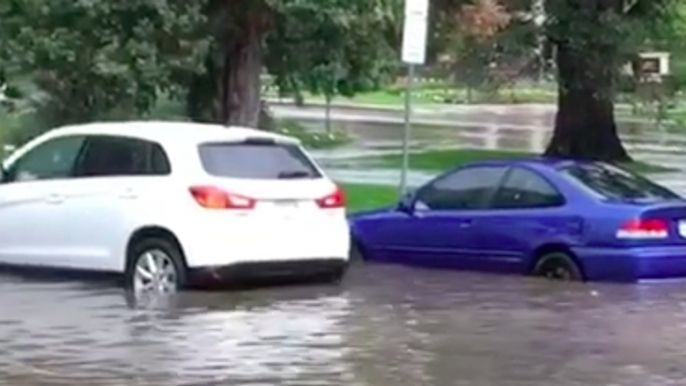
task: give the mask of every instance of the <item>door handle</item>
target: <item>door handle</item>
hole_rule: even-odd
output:
[[[470,219],[460,220],[460,227],[462,228],[466,228],[471,226],[472,224],[472,220]]]
[[[56,193],[51,193],[53,194],[49,194],[46,198],[45,201],[50,204],[59,204],[63,203],[64,199],[65,198],[61,195]]]
[[[134,199],[138,197],[134,190],[130,188],[126,188],[122,193],[120,193],[119,197],[122,199]]]

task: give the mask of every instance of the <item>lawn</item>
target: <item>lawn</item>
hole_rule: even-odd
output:
[[[454,150],[439,150],[410,154],[410,169],[416,170],[433,171],[441,171],[467,163],[482,160],[524,158],[536,156],[531,153],[500,150],[464,149],[458,149]],[[398,168],[402,167],[402,154],[390,154],[392,155],[373,156],[357,159],[355,160],[361,164],[375,167],[392,168]],[[641,162],[633,162],[620,165],[626,168],[639,173],[655,173],[675,171],[669,168],[648,164]]]
[[[341,185],[347,196],[348,208],[349,212],[355,212],[370,209],[378,208],[390,205],[398,201],[398,187],[394,186],[363,184],[344,184]]]

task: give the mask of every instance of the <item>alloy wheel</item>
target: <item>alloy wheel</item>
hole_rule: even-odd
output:
[[[177,269],[172,259],[168,254],[161,250],[156,249],[145,251],[139,255],[136,263],[133,280],[133,289],[136,295],[157,295],[172,294],[176,292],[178,287],[178,278]]]

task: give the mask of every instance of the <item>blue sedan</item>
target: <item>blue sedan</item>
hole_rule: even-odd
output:
[[[426,267],[526,274],[568,281],[630,281],[686,276],[686,201],[672,191],[636,174],[606,163],[542,158],[479,162],[449,170],[403,198],[396,206],[351,215],[350,220],[353,245],[353,256],[370,261],[396,263]]]

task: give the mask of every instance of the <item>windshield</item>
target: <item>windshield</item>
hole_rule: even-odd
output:
[[[199,146],[199,152],[203,167],[207,173],[214,176],[223,177],[253,179],[308,179],[321,177],[320,173],[313,164],[305,155],[299,146],[295,145],[270,142],[258,143],[207,143]]]
[[[588,163],[586,164],[575,164],[570,166],[566,166],[560,169],[561,173],[586,187],[606,199],[629,201],[656,201],[682,199],[679,195],[645,178],[620,168],[604,163]]]

